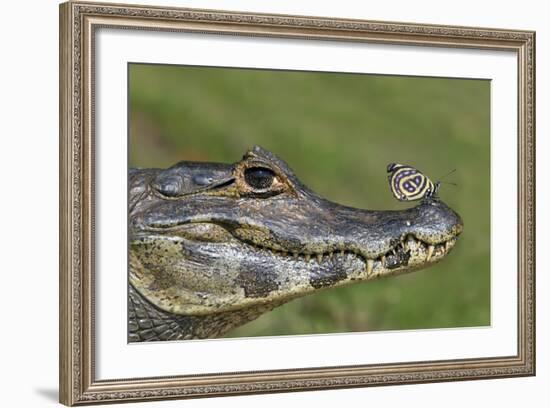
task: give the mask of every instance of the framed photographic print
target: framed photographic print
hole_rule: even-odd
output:
[[[534,32],[142,6],[70,2],[60,5],[60,401],[67,405],[398,384],[535,375],[534,296],[535,291]]]

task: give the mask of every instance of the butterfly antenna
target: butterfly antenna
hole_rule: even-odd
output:
[[[456,172],[456,169],[453,169],[442,177],[439,178],[439,181],[441,181],[453,173]],[[449,183],[447,184],[451,184],[453,183]]]
[[[443,181],[443,179],[447,177],[456,171],[456,169],[453,169],[438,180],[436,184],[437,185],[436,190],[436,192],[439,188],[441,184],[447,184],[452,185],[456,187],[459,185],[455,183]]]

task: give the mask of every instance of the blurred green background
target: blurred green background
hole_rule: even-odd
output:
[[[325,291],[290,302],[231,332],[227,337],[478,326],[490,325],[490,81],[480,80],[369,75],[131,64],[129,70],[129,166],[134,167],[167,167],[181,160],[237,162],[247,149],[257,144],[273,152],[286,161],[304,183],[322,196],[345,205],[373,209],[400,209],[412,205],[394,200],[387,183],[386,164],[396,162],[413,165],[435,180],[454,168],[458,170],[447,180],[457,183],[457,187],[444,184],[440,191],[441,198],[463,217],[465,230],[449,257],[433,267],[414,273]]]

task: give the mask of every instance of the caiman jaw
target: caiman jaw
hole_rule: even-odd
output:
[[[462,230],[462,222],[441,202],[424,202],[416,207],[393,214],[385,212],[353,213],[367,219],[377,219],[376,223],[359,225],[361,233],[350,233],[357,240],[351,241],[338,234],[325,237],[323,243],[286,242],[276,231],[249,225],[243,222],[235,223],[202,220],[178,225],[150,227],[144,235],[136,234],[130,251],[132,270],[130,280],[149,301],[167,312],[184,315],[206,315],[252,307],[256,305],[279,304],[318,290],[418,270],[441,260],[450,252]],[[387,232],[380,228],[380,221],[390,219]],[[408,218],[417,213],[421,215],[409,222]],[[422,240],[408,230],[415,229]],[[402,222],[396,223],[400,216]],[[376,248],[382,248],[377,254]]]
[[[290,257],[294,260],[308,263],[313,262],[319,264],[332,261],[339,257],[356,257],[364,262],[366,278],[371,279],[387,275],[391,275],[417,267],[423,267],[437,262],[447,255],[455,245],[456,241],[456,237],[452,237],[444,241],[437,243],[431,243],[425,242],[417,238],[413,234],[408,234],[400,239],[399,243],[385,253],[373,258],[366,257],[358,251],[346,249],[345,248],[313,253],[309,252],[286,251],[249,242],[246,243],[259,251],[267,251],[271,255],[286,258]]]

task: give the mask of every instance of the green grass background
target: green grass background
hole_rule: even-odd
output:
[[[433,267],[411,274],[324,291],[290,302],[231,332],[227,337],[478,326],[490,324],[490,82],[479,80],[260,70],[132,64],[129,69],[129,163],[131,167],[167,167],[181,160],[237,162],[246,150],[256,144],[272,151],[285,160],[305,184],[326,198],[346,205],[372,209],[402,209],[412,204],[397,202],[390,193],[385,171],[388,162],[399,162],[413,165],[434,179],[456,168],[450,180],[459,186],[443,185],[439,196],[464,218],[464,232],[449,257]]]

